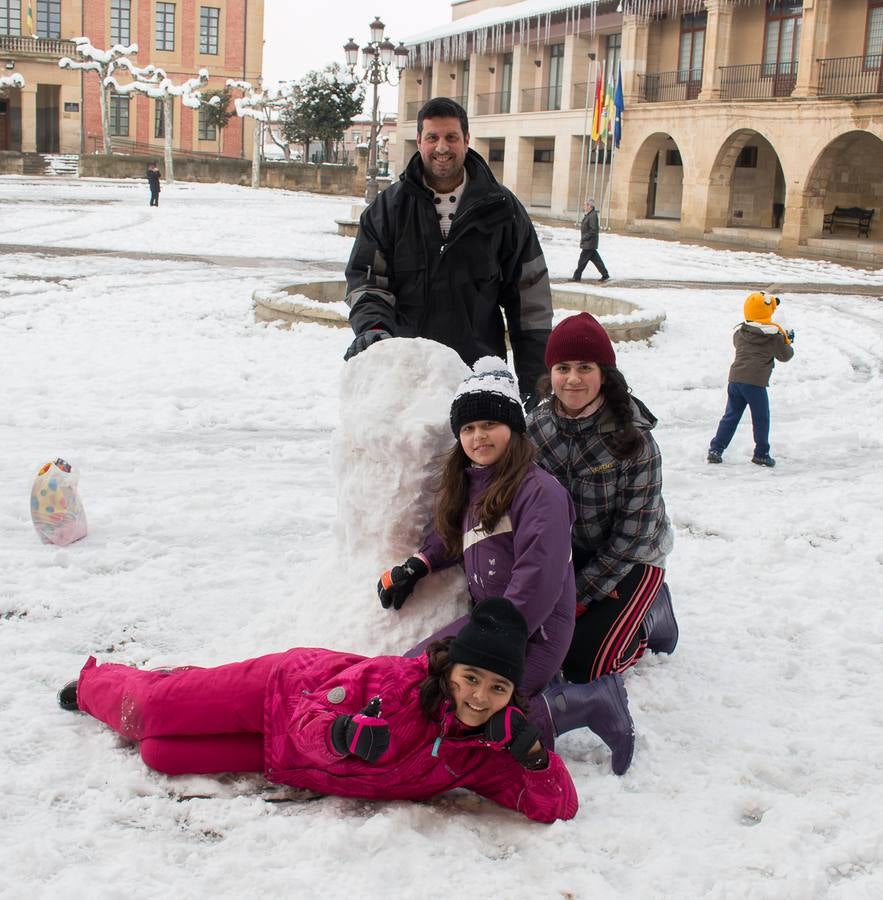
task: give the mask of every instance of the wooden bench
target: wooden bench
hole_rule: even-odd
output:
[[[858,236],[869,237],[869,229],[874,210],[857,207],[842,207],[836,206],[832,213],[824,214],[823,230],[833,234],[835,225],[844,225],[856,227]]]

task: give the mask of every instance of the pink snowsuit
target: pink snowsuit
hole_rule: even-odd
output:
[[[370,657],[313,648],[299,648],[213,668],[186,667],[169,671],[146,671],[110,662],[99,666],[91,656],[80,674],[77,689],[78,707],[139,744],[146,765],[168,774],[207,774],[228,771],[262,771],[269,780],[334,795],[372,799],[427,799],[462,786],[540,822],[572,818],[579,807],[574,785],[561,758],[549,751],[549,766],[543,771],[526,770],[507,752],[465,731],[449,708],[428,721],[419,706],[419,685],[427,675],[428,658]],[[338,715],[358,713],[375,695],[382,698],[381,716],[390,724],[390,747],[374,764],[335,752],[330,740],[331,724]]]

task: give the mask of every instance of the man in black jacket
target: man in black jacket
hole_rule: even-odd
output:
[[[460,105],[448,98],[435,98],[424,104],[417,117],[417,151],[398,182],[382,192],[361,216],[360,226],[346,270],[350,322],[356,336],[345,356],[347,360],[379,340],[390,336],[428,338],[453,348],[469,366],[484,355],[506,356],[505,331],[507,326],[522,398],[535,394],[536,381],[544,372],[544,348],[551,327],[552,305],[547,267],[533,225],[518,199],[497,181],[481,156],[469,148],[468,116]]]
[[[577,282],[581,280],[583,271],[590,260],[600,273],[600,281],[606,282],[610,277],[605,265],[598,251],[600,227],[599,216],[595,206],[595,200],[590,198],[584,204],[585,214],[581,222],[581,239],[580,243],[581,251],[577,266],[571,281]]]

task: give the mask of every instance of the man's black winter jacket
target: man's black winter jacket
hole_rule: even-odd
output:
[[[452,347],[469,366],[485,354],[506,357],[505,330],[507,323],[521,394],[534,394],[537,378],[545,372],[543,357],[553,312],[547,267],[533,225],[517,198],[496,180],[481,156],[469,149],[465,162],[468,182],[446,240],[442,237],[431,191],[424,185],[421,156],[415,154],[399,181],[381,193],[361,217],[359,229],[346,271],[350,322],[356,335],[377,327],[399,337],[424,337]]]

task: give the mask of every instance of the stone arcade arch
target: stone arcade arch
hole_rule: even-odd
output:
[[[786,206],[786,181],[778,153],[768,139],[754,129],[741,129],[732,133],[722,144],[712,165],[709,177],[707,197],[705,231],[727,227],[782,228]]]
[[[854,130],[840,135],[826,145],[809,169],[804,191],[804,201],[801,213],[799,239],[800,243],[821,235],[824,214],[833,210],[835,206],[856,206],[875,209],[870,230],[870,240],[883,240],[883,150],[883,139],[871,132]]]
[[[679,146],[669,134],[658,132],[648,136],[635,155],[628,182],[627,219],[629,223],[649,219],[664,219],[680,221],[682,212],[684,177],[684,167]]]

